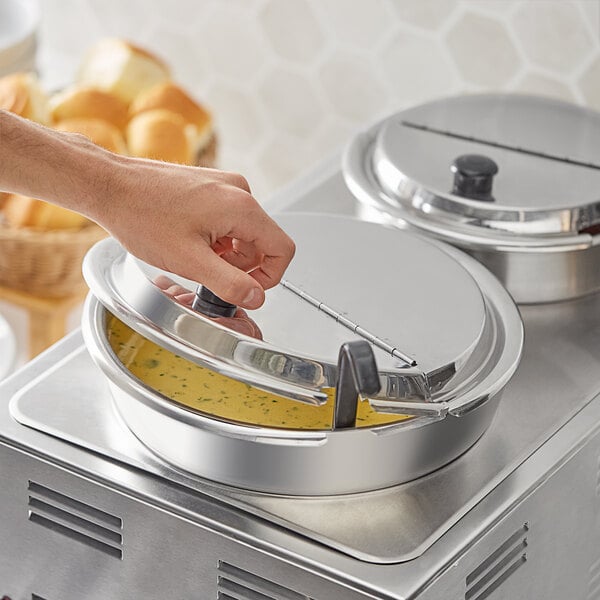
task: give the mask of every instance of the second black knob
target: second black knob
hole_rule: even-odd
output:
[[[458,156],[451,165],[451,170],[454,174],[454,180],[452,193],[459,196],[470,199],[486,201],[494,201],[492,194],[493,177],[498,173],[498,166],[494,161],[485,155],[471,154]]]

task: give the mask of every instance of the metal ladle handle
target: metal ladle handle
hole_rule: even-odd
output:
[[[340,349],[338,360],[338,378],[336,389],[333,423],[333,430],[355,427],[356,417],[359,395],[375,395],[380,391],[381,387],[376,361],[371,345],[363,339],[343,344]]]
[[[211,317],[232,317],[236,313],[237,307],[236,305],[226,302],[217,296],[209,289],[199,284],[192,305],[192,309],[205,315]]]

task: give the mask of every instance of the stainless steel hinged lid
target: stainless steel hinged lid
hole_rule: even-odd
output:
[[[278,221],[297,243],[297,254],[280,285],[268,292],[264,306],[251,314],[264,338],[259,340],[229,328],[227,319],[211,319],[174,300],[154,283],[161,275],[192,291],[197,284],[166,273],[133,258],[113,238],[100,242],[86,256],[83,272],[92,292],[109,311],[144,336],[188,360],[254,386],[301,401],[319,404],[326,401],[325,388],[335,387],[338,377],[338,354],[341,346],[352,340],[367,340],[373,349],[382,390],[369,400],[376,410],[407,414],[428,414],[439,418],[471,409],[504,386],[518,365],[523,340],[521,321],[513,302],[497,280],[474,260],[454,249],[393,228],[335,216],[291,214],[278,217]]]
[[[456,97],[434,102],[390,116],[353,141],[345,156],[344,174],[350,188],[360,200],[373,204],[425,230],[440,234],[443,239],[451,238],[463,247],[490,246],[532,248],[577,246],[582,248],[592,243],[592,234],[600,225],[600,114],[584,108],[553,100],[517,95],[477,95]]]

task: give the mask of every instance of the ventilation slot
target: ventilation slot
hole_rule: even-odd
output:
[[[529,529],[527,522],[522,527],[509,538],[494,552],[466,577],[466,585],[465,600],[483,600],[499,587],[528,560],[526,550],[528,546],[527,533]]]
[[[34,594],[31,595],[31,600],[46,600],[46,599],[38,595]]]
[[[225,562],[219,561],[218,566],[218,587],[217,600],[313,600],[307,596],[298,593],[273,582]]]
[[[600,496],[600,457],[599,455],[597,462],[596,483],[596,494],[599,498]]]
[[[31,522],[63,535],[73,540],[80,542],[114,557],[122,559],[122,519],[44,486],[30,481],[28,487],[29,495],[28,500],[29,518]],[[38,597],[32,596],[32,600]]]

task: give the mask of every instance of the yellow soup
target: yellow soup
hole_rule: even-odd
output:
[[[331,429],[335,389],[327,389],[328,400],[323,406],[315,406],[287,399],[258,389],[195,364],[182,358],[146,339],[111,315],[108,322],[108,337],[110,345],[118,358],[129,371],[147,385],[175,402],[191,409],[229,420],[270,427],[297,429]],[[386,415],[375,412],[366,400],[358,404],[356,426],[363,427],[391,423],[410,418],[402,415]]]

